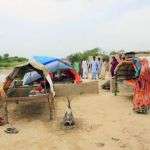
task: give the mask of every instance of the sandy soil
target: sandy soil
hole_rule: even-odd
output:
[[[31,115],[32,112],[25,111],[33,104],[21,104],[17,105],[11,104],[9,106],[9,115],[11,124],[19,130],[19,133],[15,135],[9,135],[4,133],[5,126],[0,128],[0,145],[3,150],[65,150],[89,150],[93,149],[96,150],[100,149],[107,150],[150,150],[150,144],[149,142],[150,138],[150,122],[149,115],[142,115],[136,114],[132,112],[132,106],[130,101],[128,97],[122,96],[118,96],[116,97],[111,94],[107,92],[102,91],[99,95],[84,95],[76,97],[72,97],[72,107],[76,121],[76,125],[74,129],[66,129],[60,125],[65,111],[66,105],[66,98],[56,98],[56,118],[53,122],[48,122],[48,111],[46,103],[41,105],[34,105],[38,110]]]
[[[150,121],[149,116],[150,114],[144,115],[135,114],[132,110],[132,104],[128,94],[123,92],[120,96],[115,96],[110,93],[101,90],[99,95],[80,95],[82,96],[71,97],[72,101],[71,103],[73,111],[76,121],[76,126],[72,129],[65,129],[61,124],[62,119],[64,115],[66,108],[66,102],[67,102],[65,98],[56,98],[56,115],[55,120],[49,122],[49,116],[47,103],[39,104],[35,103],[31,103],[9,104],[9,119],[11,124],[19,130],[19,133],[15,135],[9,135],[4,132],[7,126],[0,127],[0,149],[5,150],[92,150],[90,149],[97,150],[101,149],[104,150],[150,150]]]

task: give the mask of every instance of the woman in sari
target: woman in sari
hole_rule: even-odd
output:
[[[128,85],[131,85],[132,86],[134,91],[133,102],[133,109],[135,112],[142,113],[147,113],[148,110],[150,106],[150,70],[149,63],[147,59],[143,59],[140,61],[141,65],[141,70],[140,74],[138,78],[134,80],[129,80],[127,81]]]

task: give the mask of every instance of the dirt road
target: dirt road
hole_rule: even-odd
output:
[[[76,128],[69,130],[67,130],[62,127],[60,123],[63,117],[65,111],[66,105],[66,99],[62,98],[56,99],[56,118],[53,122],[48,122],[48,112],[47,105],[43,103],[42,107],[35,105],[38,109],[32,116],[30,111],[25,111],[31,107],[22,104],[16,105],[9,105],[9,112],[10,121],[18,130],[19,128],[19,133],[15,135],[8,135],[4,133],[5,126],[0,128],[0,145],[3,150],[92,150],[90,149],[97,150],[101,149],[104,150],[150,150],[150,114],[146,115],[141,115],[133,113],[132,108],[131,102],[128,97],[120,96],[115,97],[111,94],[107,92],[101,91],[99,95],[84,95],[76,97],[72,97],[72,107],[76,120]]]

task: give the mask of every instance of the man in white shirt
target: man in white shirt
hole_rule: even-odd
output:
[[[82,78],[84,79],[88,79],[88,65],[86,60],[83,60],[82,63]]]
[[[96,57],[94,55],[93,60],[91,63],[92,77],[93,80],[97,80],[98,76],[98,61],[96,61]]]

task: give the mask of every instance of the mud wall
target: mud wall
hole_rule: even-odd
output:
[[[92,81],[90,82],[82,83],[78,85],[74,84],[55,84],[54,87],[56,94],[57,97],[64,96],[75,95],[90,94],[98,94],[99,92],[99,85],[98,81]]]

